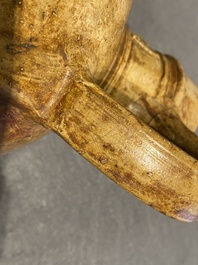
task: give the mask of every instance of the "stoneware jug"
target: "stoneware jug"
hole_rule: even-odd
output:
[[[51,0],[47,1],[35,0],[0,0],[0,143],[1,151],[5,152],[32,141],[52,130],[59,135],[79,153],[120,186],[160,212],[182,221],[193,221],[198,220],[198,139],[194,133],[198,124],[198,91],[196,87],[188,78],[177,61],[173,58],[154,51],[139,37],[129,32],[126,25],[127,18],[132,4],[132,0],[90,0],[84,1],[78,0],[62,1]]]

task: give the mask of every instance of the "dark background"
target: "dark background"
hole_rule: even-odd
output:
[[[178,222],[164,216],[145,205],[113,183],[82,158],[57,136],[52,133],[36,142],[16,151],[0,157],[0,265],[118,265],[196,265],[198,258],[198,223],[188,224]],[[197,32],[198,22],[198,0],[180,0],[176,1],[168,0],[135,0],[129,21],[132,31],[142,36],[153,48],[173,55],[179,59],[189,76],[198,84],[198,36]]]

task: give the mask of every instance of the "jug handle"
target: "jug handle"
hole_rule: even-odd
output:
[[[86,80],[82,79],[73,83],[70,88],[60,100],[48,118],[42,121],[44,126],[51,129],[59,135],[80,154],[113,181],[145,203],[166,215],[178,220],[183,221],[190,222],[198,220],[198,161],[183,151],[156,132],[113,99],[98,86]]]

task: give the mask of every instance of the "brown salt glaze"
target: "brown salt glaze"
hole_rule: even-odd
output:
[[[20,1],[2,0],[0,12],[2,23],[0,23],[0,71],[1,119],[2,151],[10,149],[34,139],[50,130],[55,131],[78,152],[110,178],[125,189],[149,205],[169,216],[182,221],[193,221],[198,220],[198,145],[197,137],[191,132],[196,129],[198,122],[196,114],[198,110],[198,93],[196,88],[186,76],[176,60],[153,51],[138,37],[129,33],[125,25],[132,2],[125,0],[104,1],[92,0],[85,1],[77,0],[66,1],[60,0],[40,1],[36,0]],[[183,151],[153,130],[144,121],[189,153]]]

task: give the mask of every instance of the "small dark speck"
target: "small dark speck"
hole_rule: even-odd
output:
[[[105,164],[109,161],[108,160],[105,156],[101,156],[99,159],[99,160],[101,164]]]
[[[52,11],[52,15],[55,16],[57,16],[57,13],[54,11]]]
[[[150,177],[154,176],[153,175],[153,173],[151,172],[147,172],[147,176]]]
[[[14,4],[21,6],[22,6],[23,2],[22,0],[14,0]]]

